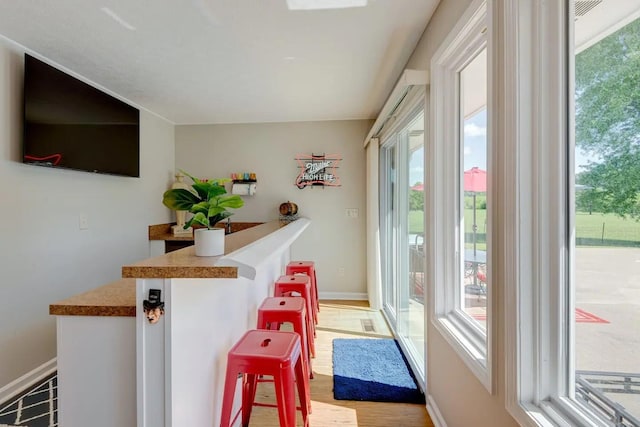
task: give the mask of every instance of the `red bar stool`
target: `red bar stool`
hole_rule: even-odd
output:
[[[295,332],[299,334],[301,338],[301,342],[303,358],[307,365],[307,369],[311,378],[313,378],[313,373],[311,365],[310,348],[310,344],[308,336],[312,332],[308,330],[309,325],[305,308],[306,302],[303,297],[266,297],[258,309],[257,329],[279,329],[279,325],[283,323],[291,323]]]
[[[288,297],[292,296],[292,293],[297,293],[305,299],[307,313],[313,313],[313,302],[311,292],[311,285],[310,278],[305,275],[285,275],[279,277],[274,284],[274,297]],[[308,338],[312,356],[315,357],[315,342],[314,338],[316,334],[315,325],[311,316],[312,315],[307,316],[308,331],[310,331]]]
[[[248,426],[253,405],[268,406],[277,406],[279,415],[280,425],[284,427],[296,427],[296,402],[293,384],[297,385],[304,425],[308,427],[308,415],[310,411],[310,400],[308,374],[302,357],[300,336],[294,332],[263,330],[250,330],[232,347],[228,354],[226,375],[220,426],[225,427],[230,427],[238,415],[231,419],[238,373],[243,373],[242,410],[242,426]],[[256,393],[258,375],[270,375],[274,377],[277,405],[265,404],[254,402]]]
[[[317,280],[315,270],[315,263],[312,261],[290,261],[286,268],[286,275],[305,274],[309,276],[311,280],[312,295],[314,299],[313,312],[313,318],[316,325],[318,322],[318,317],[317,313],[320,311],[319,300],[317,285]]]

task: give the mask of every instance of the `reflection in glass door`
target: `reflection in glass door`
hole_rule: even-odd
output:
[[[380,223],[382,246],[382,278],[384,311],[406,356],[420,381],[424,384],[425,338],[425,291],[424,178],[424,111],[420,110],[413,114],[404,126],[384,140],[381,150],[381,202]]]

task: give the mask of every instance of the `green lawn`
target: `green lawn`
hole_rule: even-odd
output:
[[[632,219],[624,219],[612,214],[593,213],[592,215],[580,212],[576,214],[576,241],[577,245],[599,246],[640,246],[640,222]]]
[[[581,246],[640,246],[640,222],[632,219],[623,219],[613,214],[605,214],[595,213],[591,215],[579,212],[576,216],[576,245]],[[477,236],[477,249],[485,250],[486,216],[486,209],[476,209]],[[409,227],[410,233],[423,233],[423,211],[409,211]],[[471,236],[473,220],[473,209],[465,209],[465,231],[467,235],[467,241],[471,241]]]
[[[414,234],[423,233],[424,229],[424,215],[422,211],[409,211],[409,233]]]

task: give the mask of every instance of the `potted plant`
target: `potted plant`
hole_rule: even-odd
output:
[[[180,171],[193,180],[192,191],[179,188],[167,190],[163,196],[163,204],[169,208],[177,211],[182,210],[191,212],[193,215],[185,224],[183,229],[187,229],[193,225],[198,224],[202,227],[194,230],[195,251],[197,256],[214,256],[224,254],[224,229],[213,227],[219,222],[234,214],[226,209],[231,208],[236,209],[244,206],[244,202],[238,195],[228,195],[224,185],[230,179],[222,179],[202,180],[194,177],[185,172]]]

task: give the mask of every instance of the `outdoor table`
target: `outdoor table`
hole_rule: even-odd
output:
[[[464,257],[465,263],[470,263],[473,271],[473,284],[477,286],[477,276],[478,266],[482,264],[486,264],[486,251],[479,250],[475,250],[475,254],[473,249],[465,249],[464,253]]]

